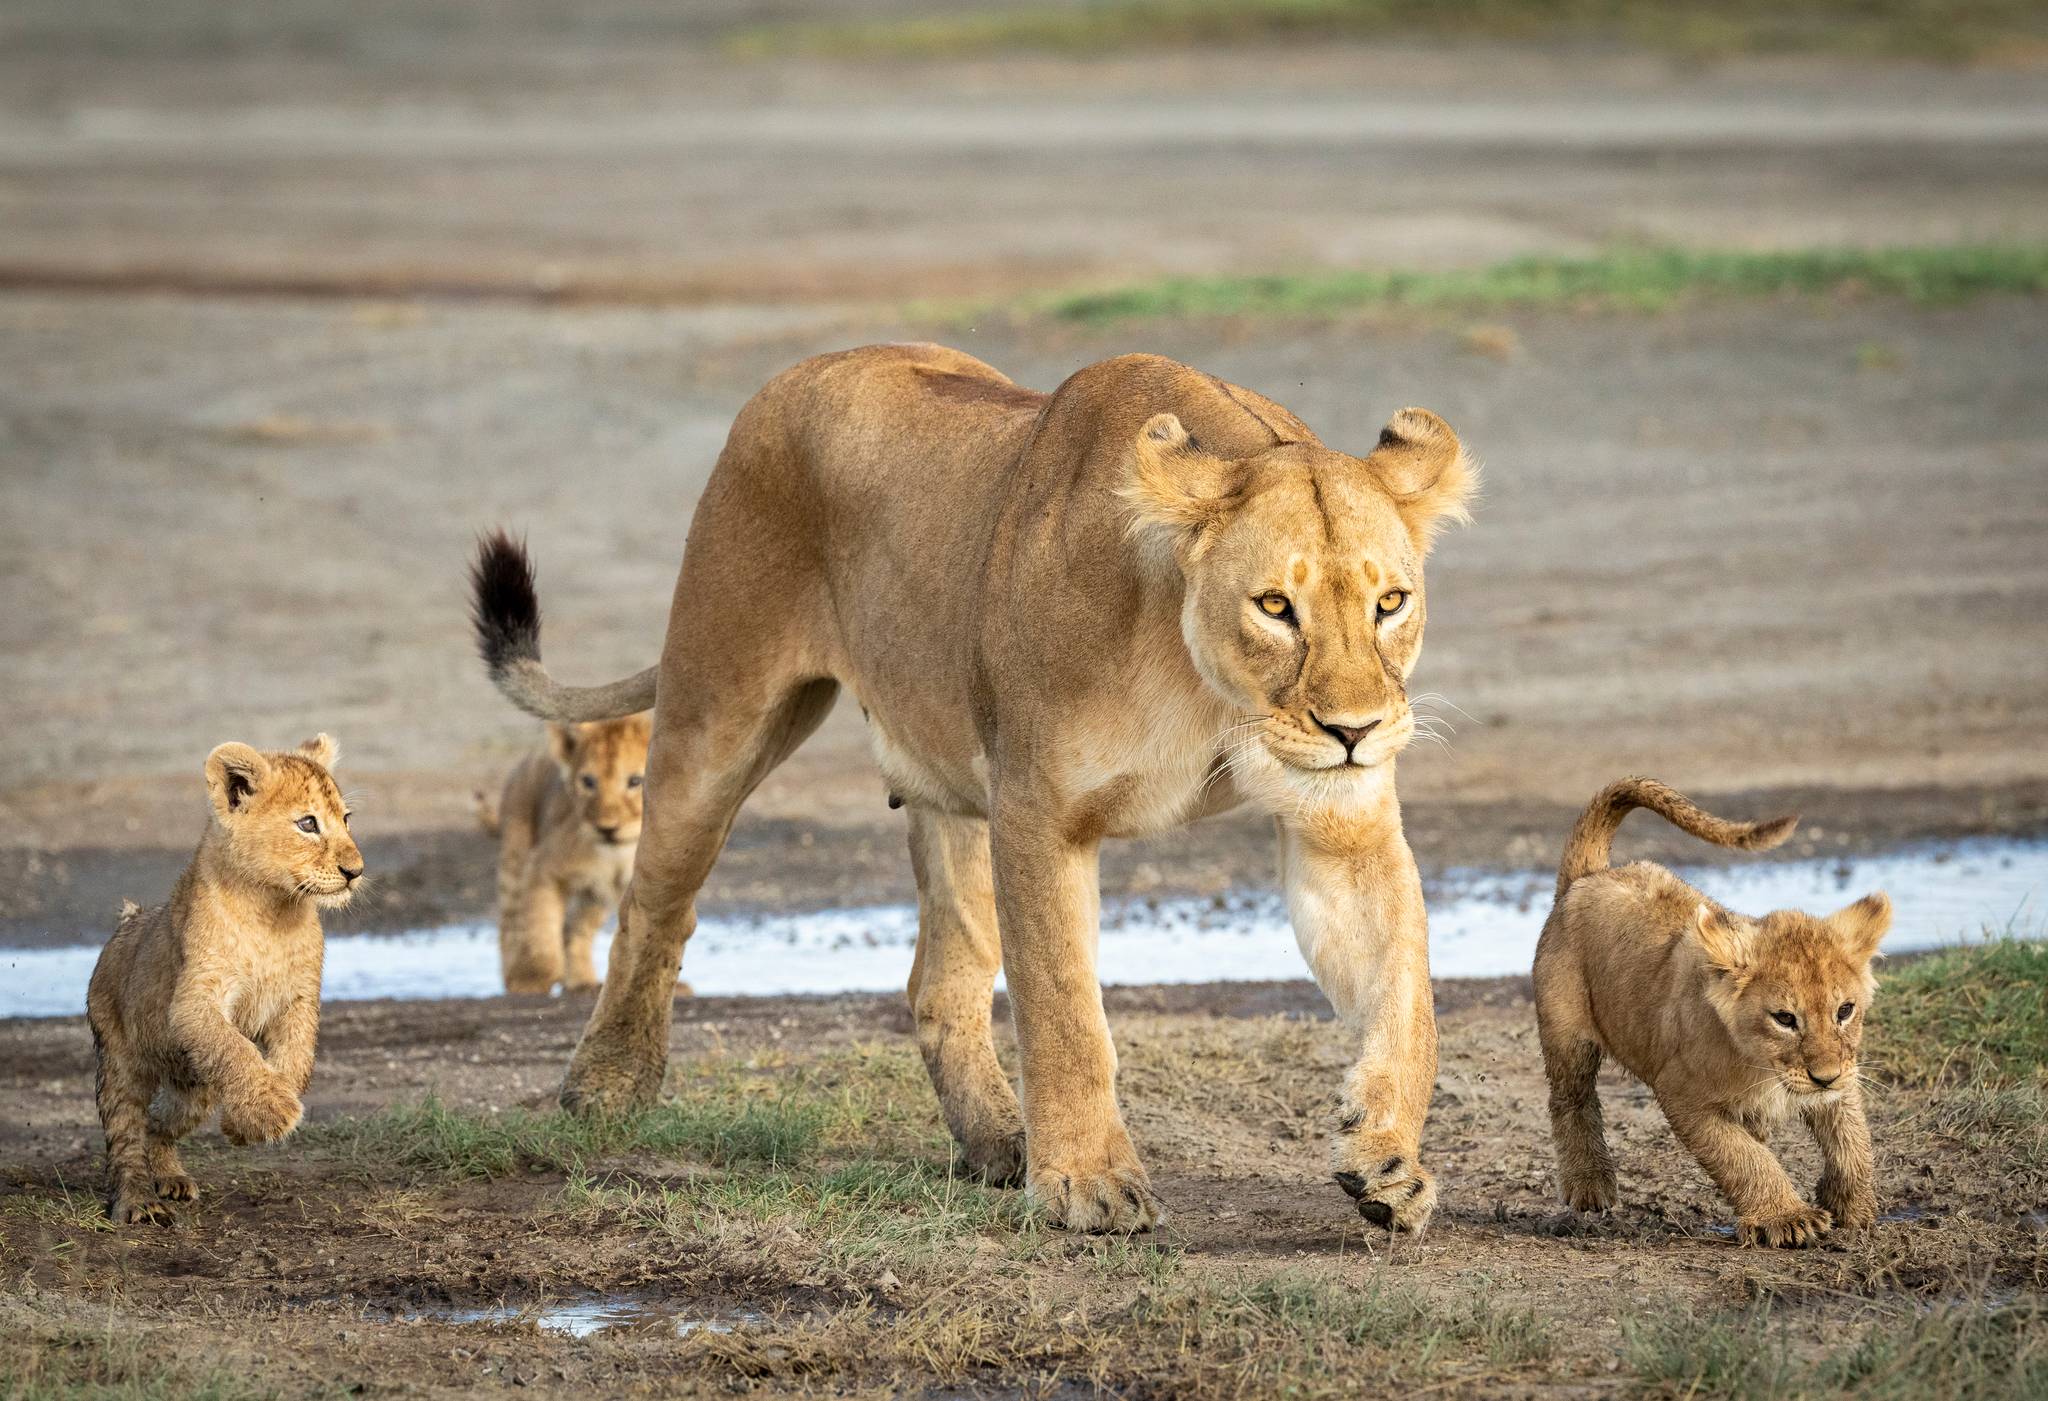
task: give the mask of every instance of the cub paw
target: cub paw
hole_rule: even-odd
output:
[[[1337,1148],[1340,1165],[1334,1175],[1338,1186],[1355,1201],[1360,1216],[1369,1223],[1393,1231],[1419,1232],[1425,1228],[1436,1205],[1437,1191],[1433,1175],[1422,1166],[1414,1154],[1392,1149],[1372,1149],[1355,1142],[1341,1142]]]
[[[1142,1168],[1112,1168],[1091,1173],[1037,1172],[1030,1175],[1027,1190],[1031,1200],[1043,1209],[1050,1224],[1076,1232],[1125,1234],[1149,1230],[1163,1219],[1163,1212]]]
[[[198,1193],[196,1182],[188,1175],[181,1172],[157,1176],[153,1184],[155,1193],[158,1198],[171,1201],[189,1202],[197,1199]]]
[[[1801,1248],[1816,1241],[1833,1227],[1833,1218],[1829,1212],[1821,1208],[1802,1205],[1791,1210],[1769,1217],[1743,1218],[1738,1224],[1738,1239],[1742,1245],[1778,1248]]]
[[[1607,1212],[1614,1207],[1618,1197],[1616,1179],[1611,1175],[1563,1179],[1560,1184],[1562,1200],[1576,1213]]]
[[[299,1099],[283,1083],[273,1082],[262,1086],[239,1100],[231,1100],[223,1108],[220,1125],[223,1135],[232,1143],[238,1146],[274,1141],[290,1133],[298,1125],[303,1111]]]
[[[124,1189],[115,1195],[109,1206],[109,1218],[116,1225],[149,1224],[167,1226],[175,1224],[176,1213],[168,1203],[151,1196],[145,1196]]]
[[[1817,1205],[1833,1217],[1834,1229],[1846,1231],[1864,1231],[1874,1226],[1877,1214],[1875,1192],[1869,1185],[1854,1187],[1823,1177],[1817,1188],[1816,1199]]]

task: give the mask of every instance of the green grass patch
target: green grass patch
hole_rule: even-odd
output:
[[[1968,1083],[1991,1091],[2039,1084],[2048,1077],[2048,942],[2000,938],[1910,961],[1883,975],[1872,1017],[1871,1047],[1890,1080],[1917,1085]]]
[[[1478,268],[1436,271],[1346,270],[1269,275],[1174,278],[1120,289],[1028,299],[1021,310],[1090,325],[1164,317],[1325,317],[1383,309],[1485,311],[1519,308],[1572,308],[1650,311],[1693,299],[1870,293],[1940,303],[1996,293],[2048,293],[2048,243],[1958,247],[1799,250],[1778,252],[1619,251],[1590,258],[1529,256]]]
[[[1771,1401],[1817,1401],[1821,1398],[1854,1397],[1877,1401],[1913,1401],[1926,1397],[1971,1401],[2048,1396],[2048,1315],[2036,1300],[1995,1308],[1968,1303],[1866,1326],[1850,1341],[1817,1353],[1797,1346],[1789,1329],[1767,1300],[1741,1314],[1699,1317],[1680,1311],[1625,1322],[1625,1356],[1644,1394],[1659,1397],[1737,1397]]]
[[[852,21],[802,21],[742,28],[727,35],[727,50],[747,58],[799,54],[844,58],[940,59],[1020,50],[1086,56],[1122,50],[1289,40],[1420,39],[1461,41],[1619,43],[1696,57],[1765,52],[1809,52],[1961,62],[2029,49],[2048,38],[2048,20],[2031,0],[1805,0],[1796,6],[1762,0],[1695,0],[1678,7],[1661,0],[1093,0],[1076,4],[1032,4]]]
[[[0,1314],[0,1330],[7,1340],[0,1347],[0,1401],[255,1401],[278,1394],[270,1389],[257,1387],[228,1367],[154,1357],[139,1339],[115,1332],[111,1318],[105,1331],[55,1323],[27,1309],[12,1309]]]

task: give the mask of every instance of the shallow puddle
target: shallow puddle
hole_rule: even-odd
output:
[[[736,1326],[763,1321],[761,1314],[744,1310],[718,1314],[692,1314],[662,1301],[624,1295],[600,1296],[533,1304],[504,1304],[480,1308],[416,1309],[393,1314],[394,1321],[459,1324],[530,1322],[540,1329],[579,1338],[611,1330],[682,1336],[696,1331],[729,1332]]]
[[[2048,841],[1981,840],[1919,847],[1873,857],[1777,862],[1680,871],[1700,889],[1733,908],[1755,914],[1785,907],[1829,912],[1874,888],[1892,896],[1896,918],[1884,950],[1898,952],[1969,940],[1989,929],[2038,934],[2048,889]],[[704,917],[687,949],[682,973],[701,995],[777,994],[899,990],[907,979],[917,924],[915,908],[905,905],[766,915]],[[1281,898],[1274,892],[1244,892],[1214,899],[1126,900],[1104,903],[1098,966],[1107,985],[1305,978]],[[328,942],[323,995],[330,1000],[459,998],[497,995],[500,989],[495,928],[489,924],[449,926],[407,934],[337,937]],[[1553,872],[1489,873],[1462,870],[1430,883],[1431,968],[1440,978],[1526,973],[1549,904]],[[78,1015],[98,948],[0,949],[0,1016]],[[597,965],[604,968],[610,933],[599,940]]]

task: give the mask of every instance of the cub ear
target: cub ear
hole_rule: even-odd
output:
[[[216,812],[223,818],[243,807],[267,781],[270,775],[270,765],[258,751],[246,744],[231,742],[220,745],[209,754],[204,769],[210,796]]]
[[[1174,413],[1158,413],[1148,420],[1133,442],[1131,472],[1119,492],[1133,510],[1132,533],[1158,532],[1181,553],[1197,546],[1204,531],[1221,519],[1235,493],[1227,463],[1204,452]]]
[[[338,742],[324,731],[297,746],[299,753],[330,770],[338,764],[339,752]]]
[[[1867,961],[1876,955],[1879,945],[1890,928],[1892,917],[1892,904],[1884,892],[1878,891],[1868,895],[1828,917],[1827,921],[1846,952],[1857,961]]]
[[[580,726],[548,722],[545,727],[548,748],[551,756],[566,774],[573,763]]]
[[[1425,551],[1446,525],[1470,522],[1469,507],[1477,492],[1480,473],[1463,449],[1455,433],[1441,417],[1426,409],[1410,407],[1397,411],[1381,432],[1377,445],[1364,460],[1387,492],[1393,496],[1412,536]]]
[[[1694,934],[1710,965],[1724,972],[1739,973],[1746,967],[1750,950],[1747,932],[1727,918],[1707,902],[1701,901],[1694,911]]]

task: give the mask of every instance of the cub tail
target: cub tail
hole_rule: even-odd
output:
[[[481,538],[470,572],[472,616],[479,651],[495,687],[518,708],[544,721],[571,723],[615,719],[651,708],[656,697],[656,667],[599,687],[568,687],[556,682],[542,665],[540,651],[540,613],[533,564],[524,546],[501,529]]]
[[[1758,822],[1733,822],[1708,813],[1675,790],[1655,780],[1629,776],[1601,790],[1578,819],[1566,843],[1559,874],[1557,897],[1561,899],[1576,879],[1609,867],[1612,838],[1626,815],[1637,807],[1649,809],[1689,834],[1717,845],[1753,851],[1774,848],[1791,835],[1799,820],[1796,814]]]

